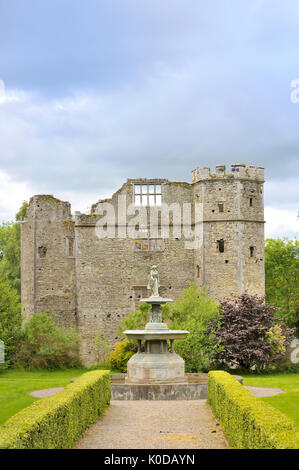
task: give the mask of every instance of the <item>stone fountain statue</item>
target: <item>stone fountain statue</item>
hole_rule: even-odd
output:
[[[167,324],[162,322],[162,316],[161,305],[172,301],[172,299],[160,297],[159,292],[160,285],[159,280],[158,265],[153,265],[151,268],[148,285],[148,290],[152,291],[150,297],[141,299],[140,302],[145,302],[151,305],[151,311],[150,322],[147,323],[144,330],[128,330],[124,332],[128,338],[138,341],[138,352],[129,359],[127,366],[127,383],[151,384],[160,383],[186,383],[186,378],[184,368],[184,361],[178,354],[174,352],[174,340],[185,338],[190,332],[182,330],[169,330]],[[170,352],[168,349],[168,341],[170,341]],[[142,342],[144,342],[144,353],[142,350]]]
[[[158,265],[153,265],[151,268],[149,280],[148,284],[147,289],[151,291],[151,297],[159,297],[159,289],[160,285],[159,280]]]

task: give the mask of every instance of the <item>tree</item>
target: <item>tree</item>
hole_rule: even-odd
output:
[[[278,307],[277,315],[282,322],[290,327],[295,326],[299,334],[299,240],[293,240],[283,239],[267,239],[265,246],[265,263],[266,285],[266,301],[274,306]]]
[[[276,308],[268,305],[264,302],[264,298],[243,294],[229,301],[222,301],[220,305],[221,311],[221,315],[220,328],[215,336],[223,347],[223,350],[218,350],[216,356],[219,361],[229,365],[234,365],[248,369],[254,366],[259,369],[270,363],[283,359],[285,351],[293,336],[294,330],[286,327],[283,330],[277,323],[277,319],[275,315]]]
[[[23,328],[18,342],[14,350],[12,357],[14,364],[22,366],[29,369],[51,369],[80,366],[79,351],[79,347],[80,341],[78,333],[75,329],[60,327],[57,322],[55,314],[46,311],[41,313],[35,313],[25,324]]]
[[[20,221],[26,216],[28,205],[28,203],[24,201],[22,206],[17,214],[15,223],[3,223],[0,230],[0,277],[8,280],[12,287],[17,290],[20,296],[21,283],[20,276],[20,258],[21,254],[20,241]]]
[[[213,299],[209,298],[205,290],[199,288],[194,282],[189,288],[185,289],[174,303],[169,305],[169,329],[180,329],[189,331],[189,335],[184,340],[175,342],[175,350],[185,361],[186,372],[193,372],[208,371],[220,346],[216,338],[220,320],[218,303]]]
[[[20,334],[22,320],[21,315],[21,307],[19,300],[18,292],[12,288],[8,281],[0,277],[0,339],[4,342],[5,350],[5,361],[10,361],[11,357]]]
[[[11,222],[3,222],[0,226],[0,263],[2,261],[5,249],[9,239],[10,239],[13,228],[13,223]]]

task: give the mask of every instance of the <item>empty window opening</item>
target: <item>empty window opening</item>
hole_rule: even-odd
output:
[[[42,258],[46,257],[47,251],[47,247],[45,246],[39,246],[38,249],[39,257]]]
[[[74,255],[74,238],[69,237],[67,238],[66,239],[66,255],[69,257],[73,257]]]
[[[219,212],[223,213],[224,211],[224,204],[223,203],[219,203],[218,206]]]
[[[135,205],[140,206],[160,206],[162,202],[162,193],[161,184],[135,184],[134,187],[134,201]]]
[[[226,265],[228,262],[229,264],[229,260],[225,260]]]
[[[219,253],[223,253],[224,251],[224,240],[222,239],[218,240],[217,241],[217,248]]]
[[[201,266],[197,265],[197,278],[200,278],[200,267]]]
[[[253,205],[253,198],[250,198],[249,201],[250,207],[254,206]]]
[[[250,249],[250,257],[254,257],[254,251],[255,251],[253,246],[251,246]]]

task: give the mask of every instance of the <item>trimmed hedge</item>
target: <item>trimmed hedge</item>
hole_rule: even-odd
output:
[[[268,404],[256,398],[247,390],[232,376],[226,372],[222,371],[211,371],[208,375],[208,401],[216,418],[219,419],[231,447],[239,449],[299,449],[299,431],[294,422],[285,415]]]
[[[65,449],[72,448],[84,433],[86,429],[98,419],[110,402],[111,395],[110,388],[110,372],[96,370],[85,373],[74,382],[68,385],[61,391],[54,395],[35,402],[12,417],[0,428],[0,449]]]

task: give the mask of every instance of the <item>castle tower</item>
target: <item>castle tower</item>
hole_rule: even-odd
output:
[[[263,194],[264,168],[241,164],[232,164],[229,172],[226,172],[225,165],[217,165],[214,174],[207,167],[195,169],[192,173],[192,180],[195,202],[203,203],[203,244],[194,252],[194,270],[196,282],[201,286],[206,286],[209,296],[220,299],[245,292],[253,294],[264,295],[264,198]]]
[[[75,279],[75,258],[74,225],[70,210],[70,204],[59,200],[50,195],[37,195],[30,199],[27,217],[22,223],[21,230],[21,297],[23,308],[27,318],[37,312],[48,310],[56,313],[59,323],[73,326],[76,320],[75,315],[76,290]]]

